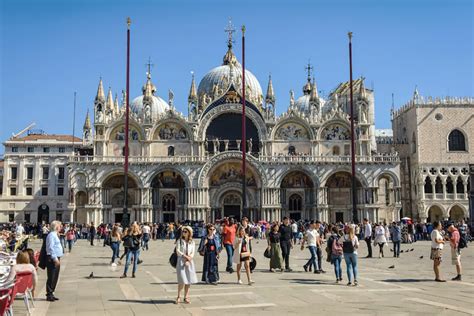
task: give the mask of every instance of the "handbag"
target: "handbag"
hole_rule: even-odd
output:
[[[269,247],[265,250],[264,255],[265,258],[270,258],[272,257],[271,248]]]
[[[174,268],[176,268],[177,264],[178,257],[176,251],[176,246],[175,248],[170,257],[169,256],[169,261],[170,265]]]

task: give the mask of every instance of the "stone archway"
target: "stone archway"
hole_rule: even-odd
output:
[[[104,180],[102,184],[102,203],[108,207],[104,207],[102,222],[122,222],[123,214],[123,210],[125,202],[124,185],[125,180],[124,178],[124,174],[117,173],[111,175]],[[136,180],[129,173],[128,178],[127,201],[127,206],[130,216],[130,221],[139,220],[140,215],[138,210],[132,207],[141,203],[141,191]]]
[[[281,189],[281,201],[283,201],[282,206],[283,215],[295,220],[304,219],[311,219],[315,216],[312,213],[315,202],[315,197],[314,190],[315,186],[313,181],[307,173],[299,170],[295,170],[287,173],[282,180],[280,185]]]
[[[185,204],[185,191],[186,183],[181,173],[173,169],[163,169],[153,177],[151,181],[151,191],[152,189],[151,199],[153,207],[153,221],[158,221],[160,222],[165,221],[170,222],[180,218],[179,214],[183,211]]]
[[[75,203],[76,207],[75,214],[75,222],[81,224],[86,224],[87,222],[87,211],[85,207],[88,202],[88,197],[86,192],[84,191],[78,191],[75,195]]]
[[[460,221],[465,218],[465,213],[462,207],[456,204],[450,209],[449,214],[449,219],[456,222]]]
[[[427,221],[431,223],[432,223],[435,221],[442,221],[443,219],[443,210],[437,205],[433,205],[429,208],[428,212],[428,216]]]
[[[327,191],[327,202],[330,214],[328,219],[332,222],[347,222],[352,220],[352,178],[351,174],[345,171],[339,171],[330,176],[326,182],[325,187]],[[364,204],[365,201],[364,196],[364,190],[362,185],[356,177],[356,190],[357,204]],[[376,217],[374,215],[368,217]]]

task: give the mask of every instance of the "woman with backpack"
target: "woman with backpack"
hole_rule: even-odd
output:
[[[283,273],[283,259],[280,244],[280,237],[279,226],[276,222],[271,228],[271,230],[268,235],[268,248],[271,255],[270,262],[270,272],[275,272],[277,268]]]
[[[120,234],[119,232],[119,228],[116,224],[114,226],[111,233],[110,234],[110,246],[112,250],[112,255],[111,264],[115,264],[115,259],[120,257],[119,253],[120,249],[120,243],[122,239]]]
[[[128,248],[128,251],[126,255],[126,261],[123,275],[119,278],[126,278],[128,269],[133,256],[133,261],[132,278],[135,278],[135,274],[137,266],[139,260],[141,240],[142,235],[139,227],[137,223],[133,223],[129,230],[128,235],[124,236],[123,239],[124,247]]]
[[[346,233],[343,238],[343,243],[342,241],[344,259],[346,263],[348,281],[347,285],[349,286],[352,285],[352,275],[354,278],[354,286],[358,286],[357,275],[357,250],[359,246],[359,242],[357,236],[355,236],[354,226],[346,226]]]
[[[341,266],[343,251],[342,243],[340,240],[339,232],[337,226],[333,226],[331,230],[331,235],[328,240],[328,244],[327,246],[330,251],[330,260],[332,265],[333,263],[336,279],[336,283],[342,282],[342,270]]]

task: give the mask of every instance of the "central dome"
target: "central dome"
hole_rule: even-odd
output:
[[[242,67],[236,58],[232,51],[232,46],[229,44],[229,48],[223,60],[223,65],[214,68],[205,75],[200,82],[198,88],[198,101],[200,106],[203,110],[214,101],[223,96],[228,90],[232,82],[235,88],[241,95],[242,87]],[[245,72],[246,80],[246,99],[261,109],[263,100],[263,96],[261,87],[257,79],[250,71],[246,70]]]

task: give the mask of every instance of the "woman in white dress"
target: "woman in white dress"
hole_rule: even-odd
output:
[[[178,257],[176,269],[177,274],[178,290],[178,295],[175,303],[178,304],[180,301],[181,292],[184,287],[184,302],[188,304],[190,303],[189,296],[190,285],[198,282],[193,259],[195,251],[195,244],[193,240],[192,241],[193,231],[190,226],[184,226],[182,229],[181,239],[176,243],[176,252]]]
[[[376,224],[375,231],[375,239],[374,243],[378,245],[379,247],[379,258],[380,258],[384,257],[383,248],[385,244],[387,242],[385,234],[385,230],[383,226],[380,224]]]

